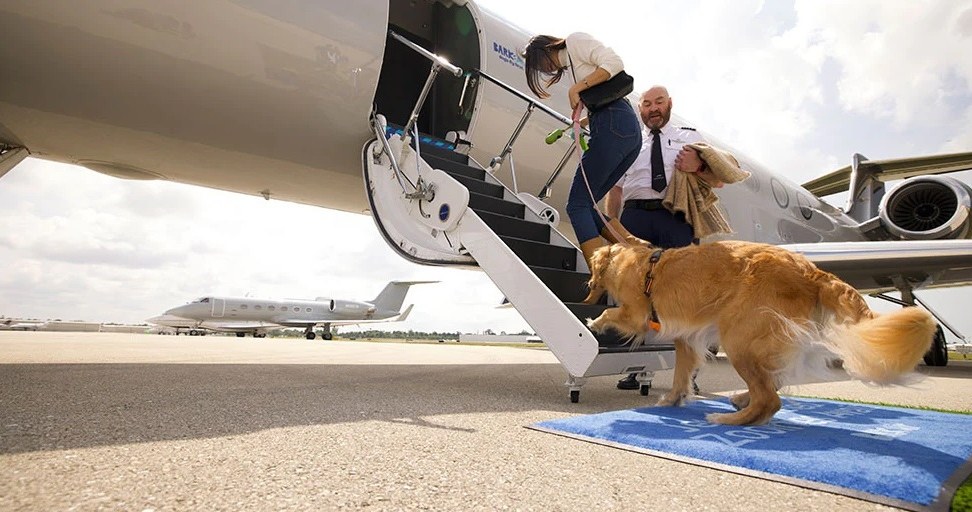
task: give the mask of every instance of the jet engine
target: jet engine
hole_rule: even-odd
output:
[[[357,302],[331,299],[329,303],[329,311],[340,316],[344,315],[359,316],[363,315],[368,310],[368,306],[369,305]]]
[[[940,176],[921,176],[908,179],[896,187],[882,198],[879,208],[879,215],[881,223],[892,236],[902,240],[918,240],[961,239],[972,238],[972,189],[966,184],[952,178]]]

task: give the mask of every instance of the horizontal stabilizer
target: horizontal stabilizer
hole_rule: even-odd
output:
[[[858,172],[873,175],[878,181],[887,182],[922,175],[944,174],[972,169],[972,152],[932,155],[928,156],[881,160],[861,160],[858,166]],[[818,197],[822,197],[846,191],[849,189],[852,176],[852,166],[846,166],[842,168],[803,184],[804,188]]]

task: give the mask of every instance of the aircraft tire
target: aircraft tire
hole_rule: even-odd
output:
[[[322,339],[327,341],[332,340],[333,337],[331,333],[327,332],[326,332],[322,334]]]
[[[240,337],[241,338],[245,336],[245,333],[243,332],[236,332],[236,337]]]
[[[316,333],[312,332],[308,332],[305,336],[307,340],[314,340],[316,337]]]
[[[936,330],[931,348],[924,356],[924,361],[927,366],[939,366],[943,367],[947,365],[948,361],[948,354],[946,342],[942,327],[939,325]]]

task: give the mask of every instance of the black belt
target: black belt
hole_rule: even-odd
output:
[[[624,201],[624,209],[630,208],[646,210],[658,210],[665,209],[661,199],[632,199]]]

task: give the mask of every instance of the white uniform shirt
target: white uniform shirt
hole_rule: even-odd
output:
[[[651,168],[651,151],[654,137],[647,128],[643,126],[642,135],[642,147],[638,157],[616,185],[623,187],[622,198],[622,203],[630,199],[663,199],[668,187],[660,192],[655,191],[652,187]],[[676,156],[687,143],[703,142],[703,138],[693,129],[685,127],[675,127],[670,124],[666,124],[658,135],[661,139],[661,147],[667,184],[671,184],[673,175],[675,171],[674,165]]]
[[[573,66],[573,77],[575,82],[581,82],[599,67],[610,73],[610,78],[615,76],[625,68],[619,56],[610,48],[588,34],[581,32],[571,33],[566,38],[566,50],[561,50],[558,55],[561,65],[567,67],[566,73],[571,74],[571,62]]]

